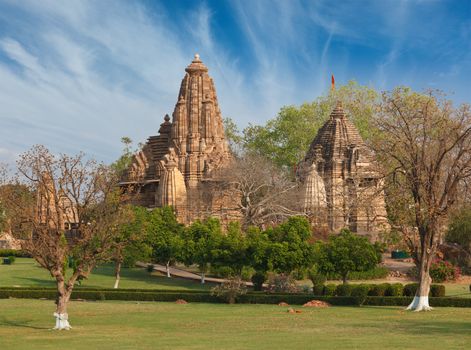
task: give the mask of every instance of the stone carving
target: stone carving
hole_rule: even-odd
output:
[[[174,149],[175,148],[170,148],[169,153],[165,155],[159,163],[161,170],[160,184],[157,191],[156,204],[159,206],[171,206],[175,208],[184,208],[186,201],[186,188],[183,175],[178,168],[178,157]]]
[[[150,137],[140,152],[136,154],[130,167],[121,184],[124,188],[136,185],[139,189],[133,203],[149,207],[172,205],[182,222],[189,222],[206,214],[220,216],[227,206],[218,199],[213,196],[213,186],[216,170],[220,169],[230,161],[231,157],[224,133],[223,122],[219,107],[213,80],[208,74],[208,69],[201,60],[199,55],[195,55],[194,59],[185,70],[186,72],[181,84],[176,104],[170,121],[170,116],[166,115],[160,127],[158,135]]]
[[[325,195],[321,182],[323,182],[325,193],[328,226],[330,230],[337,232],[342,228],[347,227],[356,232],[373,236],[387,227],[385,204],[381,178],[377,171],[373,153],[365,144],[358,131],[346,116],[341,103],[337,103],[328,120],[320,129],[312,142],[304,160],[299,165],[297,174],[304,187],[304,210],[308,211],[312,205],[320,205],[319,199]],[[317,169],[315,174],[312,169]]]

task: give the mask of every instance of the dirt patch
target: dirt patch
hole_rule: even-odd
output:
[[[281,302],[277,305],[280,306],[285,307],[289,306],[289,304],[285,302]]]
[[[179,304],[188,304],[188,302],[182,299],[179,299],[174,303]]]
[[[323,301],[315,300],[311,300],[303,305],[303,307],[315,307],[320,308],[329,307],[332,306],[328,303]]]

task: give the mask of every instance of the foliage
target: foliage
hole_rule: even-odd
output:
[[[359,305],[363,305],[367,298],[370,287],[368,285],[362,284],[358,284],[360,285],[356,285],[351,291],[350,295],[356,299],[356,304]]]
[[[471,207],[464,207],[459,212],[452,216],[451,221],[445,236],[445,241],[450,244],[457,244],[462,252],[453,256],[447,256],[447,259],[453,259],[452,261],[457,264],[466,272],[471,270]]]
[[[173,210],[171,207],[155,208],[148,213],[148,222],[146,226],[146,239],[152,250],[152,261],[158,263],[164,264],[165,265],[184,260],[184,254],[183,249],[184,243],[183,234],[184,226],[178,222]]]
[[[311,281],[313,285],[313,287],[315,287],[323,285],[326,281],[327,279],[325,275],[319,272],[317,266],[314,265],[314,266],[309,269],[308,272],[308,276]]]
[[[356,287],[349,284],[338,284],[336,288],[335,295],[340,296],[350,296],[354,287]]]
[[[268,247],[267,254],[268,266],[270,270],[280,273],[290,274],[293,270],[306,268],[312,265],[314,261],[314,251],[313,247],[309,241],[311,237],[310,225],[307,219],[303,217],[291,217],[285,222],[274,228],[267,229],[267,235],[271,243]]]
[[[293,277],[289,274],[281,274],[271,274],[268,279],[268,291],[275,293],[295,293],[300,292]]]
[[[254,291],[262,291],[264,282],[265,282],[267,278],[267,274],[264,272],[257,271],[251,278],[251,280],[253,284],[253,287]]]
[[[0,257],[7,257],[11,256],[20,257],[31,257],[29,253],[25,251],[21,250],[5,249],[0,249]]]
[[[459,267],[455,266],[449,262],[440,259],[436,259],[431,265],[430,270],[430,275],[433,281],[434,282],[439,283],[447,281],[454,281],[458,279],[461,275]]]
[[[453,106],[453,102],[445,98],[439,93],[432,91],[420,94],[406,88],[397,88],[383,95],[381,109],[375,119],[375,125],[379,130],[378,137],[374,142],[377,154],[385,170],[386,188],[388,199],[388,209],[393,226],[401,230],[416,264],[419,268],[420,287],[416,295],[427,295],[431,281],[430,267],[434,259],[439,244],[442,240],[443,227],[447,225],[449,216],[461,200],[471,174],[471,113],[469,105]]]
[[[334,273],[340,275],[346,284],[349,273],[356,271],[367,271],[375,267],[378,262],[378,256],[374,247],[366,238],[354,234],[348,230],[344,229],[339,235],[331,235],[327,243],[321,242],[318,243],[318,249],[317,264],[320,272],[326,275]]]
[[[133,156],[135,152],[132,147],[132,140],[128,137],[121,137],[121,142],[123,145],[123,149],[122,154],[118,160],[111,164],[111,167],[118,177],[121,178],[132,163]]]
[[[247,292],[246,283],[236,276],[235,278],[231,278],[225,281],[221,284],[211,289],[211,295],[215,295],[223,299],[230,304],[234,304],[238,296],[243,295]]]
[[[8,256],[9,263],[12,264],[15,262],[16,258],[14,255],[9,255],[11,256]]]
[[[371,119],[378,100],[378,95],[374,90],[351,81],[346,85],[338,87],[335,91],[331,91],[329,95],[320,97],[312,103],[305,103],[299,107],[291,106],[284,106],[275,118],[270,120],[263,126],[250,124],[243,132],[244,146],[247,151],[267,157],[280,167],[291,170],[304,156],[318,130],[328,118],[337,101],[341,101],[347,113],[359,130],[361,135],[368,140],[375,129],[371,126]]]
[[[182,254],[183,260],[186,265],[197,264],[202,274],[202,283],[204,280],[204,275],[208,270],[211,263],[217,262],[218,250],[223,237],[219,220],[214,218],[209,218],[204,221],[197,221],[192,224],[183,232],[184,242],[185,242]]]

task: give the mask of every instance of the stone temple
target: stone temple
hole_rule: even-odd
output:
[[[319,222],[326,222],[328,230],[332,232],[338,232],[343,228],[348,228],[354,232],[376,238],[378,233],[388,228],[382,182],[372,152],[366,145],[355,126],[347,117],[340,102],[339,102],[327,121],[319,130],[310,147],[303,161],[299,164],[297,174],[302,186],[302,203],[303,210]]]
[[[208,69],[196,54],[194,59],[186,69],[186,73],[181,83],[177,101],[171,119],[166,115],[157,135],[150,137],[142,149],[136,156],[121,185],[128,188],[135,185],[138,191],[133,198],[134,204],[150,207],[173,206],[180,221],[188,223],[198,218],[210,215],[218,217],[225,221],[237,216],[229,199],[212,190],[217,179],[214,175],[216,171],[230,162],[231,157],[224,133],[223,123],[213,80],[208,74]]]

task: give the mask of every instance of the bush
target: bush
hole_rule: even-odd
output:
[[[369,295],[372,296],[385,296],[387,291],[390,286],[391,285],[387,283],[384,283],[380,284],[374,284],[369,292]]]
[[[293,278],[296,280],[304,280],[306,276],[306,269],[300,268],[295,270],[292,273]]]
[[[31,258],[31,255],[26,252],[21,250],[5,249],[0,249],[0,257],[8,257],[13,256],[18,257]]]
[[[297,293],[299,290],[297,286],[295,281],[291,275],[287,274],[280,274],[276,275],[271,275],[268,282],[269,286],[269,291],[277,293]]]
[[[432,284],[430,290],[430,296],[433,297],[445,297],[446,290],[444,285],[434,284]]]
[[[313,286],[312,290],[313,294],[317,296],[324,295],[324,291],[325,287],[324,285],[316,285],[314,286]]]
[[[389,270],[382,266],[377,266],[372,269],[365,271],[357,272],[359,271],[354,271],[349,273],[348,278],[350,281],[359,280],[363,280],[382,279],[388,276]],[[341,276],[337,274],[329,274],[326,276],[328,280],[341,280]]]
[[[262,291],[263,287],[263,283],[266,281],[267,277],[266,273],[262,272],[258,271],[260,272],[256,272],[251,278],[252,284],[253,282],[253,287],[254,291]]]
[[[232,268],[228,266],[211,266],[211,274],[219,278],[228,278],[235,275]]]
[[[336,296],[350,296],[353,288],[352,289],[352,285],[348,284],[340,284],[338,285],[337,285],[335,293]]]
[[[446,292],[445,286],[443,285],[436,284],[432,284],[430,288],[430,292],[429,296],[432,297],[444,297]],[[418,283],[411,283],[413,284],[408,284],[404,286],[404,290],[403,295],[406,296],[415,296],[416,292],[418,288]]]
[[[430,268],[430,275],[432,278],[433,282],[441,283],[447,281],[454,281],[460,277],[461,273],[459,267],[455,266],[447,261],[442,260],[438,260],[433,262]]]
[[[152,273],[154,270],[154,265],[152,264],[148,264],[146,268],[147,272]]]
[[[15,262],[16,258],[16,257],[12,255],[8,257],[8,258],[10,262],[10,264],[13,264]]]
[[[230,304],[234,304],[238,296],[246,294],[247,290],[245,282],[238,278],[232,278],[227,280],[221,284],[211,289],[211,295],[215,295],[221,298]]]
[[[308,270],[308,277],[311,281],[314,287],[316,287],[314,286],[324,285],[327,279],[326,276],[319,272],[318,272],[317,268],[314,267]]]
[[[355,285],[351,290],[351,296],[355,298],[357,305],[363,305],[366,300],[368,293],[370,289],[370,285],[364,284],[358,284],[360,285]]]
[[[323,291],[323,295],[328,296],[334,296],[336,291],[337,286],[334,284],[327,284],[329,285],[325,285]]]
[[[389,284],[387,289],[386,290],[385,296],[392,296],[396,297],[403,296],[403,294],[404,286],[400,283],[395,283],[393,284]]]

